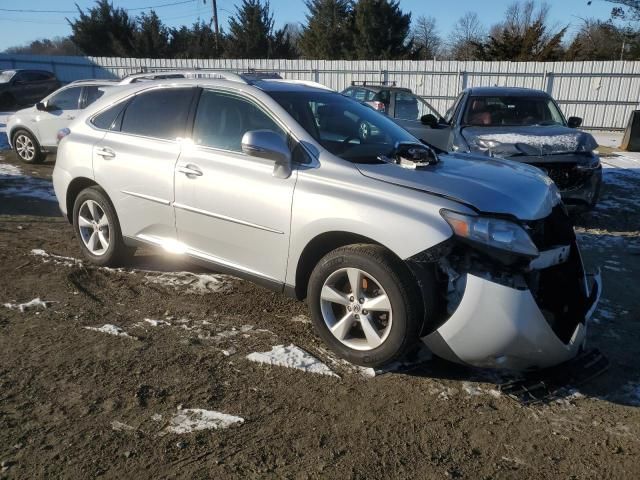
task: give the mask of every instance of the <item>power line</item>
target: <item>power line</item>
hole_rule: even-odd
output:
[[[77,13],[77,10],[72,11],[68,10],[48,10],[26,9],[14,9],[0,8],[0,11],[14,13],[57,13],[68,14]],[[141,7],[129,8],[122,8],[126,11],[138,11],[142,10],[160,8],[179,5],[195,2],[197,0],[182,0],[182,1],[160,4]]]

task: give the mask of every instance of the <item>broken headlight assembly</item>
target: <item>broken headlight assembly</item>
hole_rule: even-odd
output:
[[[483,252],[500,259],[505,263],[514,263],[514,259],[525,257],[528,261],[539,256],[539,251],[529,235],[522,226],[514,222],[499,218],[458,213],[450,210],[443,209],[439,212],[452,229],[457,238],[471,244]]]
[[[601,167],[600,159],[599,155],[597,151],[586,152],[584,161],[579,162],[576,167],[578,171],[591,171],[596,170]]]

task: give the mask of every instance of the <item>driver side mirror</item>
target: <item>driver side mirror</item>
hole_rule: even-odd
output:
[[[582,122],[582,118],[573,116],[574,117],[569,117],[567,121],[567,124],[569,128],[577,128],[581,126]]]
[[[45,103],[43,102],[37,102],[35,105],[36,109],[40,111],[47,111],[47,107]]]
[[[420,120],[423,125],[428,126],[431,128],[436,128],[438,124],[438,119],[432,114],[426,114],[421,117]]]
[[[289,177],[292,172],[292,155],[285,139],[279,134],[270,130],[253,130],[245,133],[242,138],[241,145],[243,153],[252,156],[274,161],[274,165],[273,176],[284,179]]]

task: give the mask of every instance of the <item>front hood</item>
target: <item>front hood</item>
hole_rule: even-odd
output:
[[[393,184],[415,189],[445,197],[470,206],[483,213],[511,215],[521,220],[534,220],[548,216],[560,198],[557,189],[551,180],[539,170],[533,167],[508,160],[488,158],[475,155],[450,153],[440,155],[439,163],[420,169],[408,169],[395,164],[357,164],[356,166],[364,176]]]
[[[471,150],[490,151],[495,155],[505,157],[520,155],[529,156],[540,156],[581,152],[590,152],[597,148],[597,143],[591,134],[564,126],[506,126],[504,127],[464,127],[461,132]],[[498,142],[498,145],[488,148],[479,144],[478,140]]]

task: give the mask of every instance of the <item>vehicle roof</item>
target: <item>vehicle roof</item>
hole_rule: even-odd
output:
[[[118,84],[119,80],[109,79],[80,79],[71,82],[66,86],[73,85],[93,85],[110,86],[114,86]]]
[[[532,96],[548,97],[549,95],[545,92],[540,90],[534,89],[515,87],[474,87],[466,89],[471,95],[476,96],[527,96],[531,97]]]
[[[17,69],[11,68],[9,69],[4,69],[0,70],[0,72],[8,72],[12,71],[16,73],[23,72],[33,72],[38,73],[55,74],[51,71],[39,69]]]
[[[377,92],[384,90],[401,91],[405,91],[412,92],[411,88],[404,87],[400,87],[392,85],[378,84],[371,84],[367,83],[365,84],[357,84],[351,85],[346,88],[361,88],[366,89]]]

